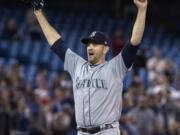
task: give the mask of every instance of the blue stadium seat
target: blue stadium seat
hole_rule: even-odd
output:
[[[132,82],[132,71],[130,72],[128,72],[124,79],[123,84],[124,84],[124,88],[127,89],[128,89]]]
[[[63,62],[59,59],[61,58],[59,58],[54,54],[52,57],[51,62],[50,60],[51,69],[52,71],[56,71],[63,70],[64,64],[63,66]]]
[[[33,82],[35,79],[35,77],[38,71],[37,67],[34,65],[27,66],[29,65],[25,66],[24,70],[26,74],[25,74],[26,76],[26,80],[30,82]]]
[[[40,58],[42,52],[43,54],[42,49],[42,47],[40,43],[39,42],[36,42],[31,44],[33,47],[33,48],[31,52],[30,62],[33,64],[39,63],[38,62]]]
[[[57,72],[49,72],[48,77],[48,82],[50,87],[54,86],[53,85],[54,80],[57,74]]]
[[[138,73],[140,78],[143,83],[146,89],[148,85],[148,72],[145,68],[141,68],[140,70],[139,68],[139,73]]]
[[[9,50],[10,52],[9,56],[14,58],[17,57],[17,56],[19,53],[21,49],[21,46],[19,42],[11,42],[13,43],[9,43]]]
[[[19,50],[21,50],[18,54],[18,56],[17,56],[20,62],[25,63],[29,63],[30,61],[31,55],[32,57],[32,52],[33,48],[32,44],[30,40],[27,40],[21,44],[21,49]]]
[[[1,41],[0,44],[0,56],[3,57],[9,57],[9,53],[10,49],[9,51],[10,48],[9,43],[6,41]]]

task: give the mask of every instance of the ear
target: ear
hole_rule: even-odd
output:
[[[109,46],[104,46],[103,53],[106,55],[107,54],[109,50]]]

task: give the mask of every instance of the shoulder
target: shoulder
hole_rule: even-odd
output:
[[[88,62],[86,60],[75,52],[73,51],[69,48],[68,48],[65,55],[65,60],[69,58],[73,59],[84,62]]]

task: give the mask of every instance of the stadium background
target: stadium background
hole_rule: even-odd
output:
[[[11,1],[9,0],[1,0],[0,3],[0,135],[59,135],[76,135],[76,125],[74,119],[74,106],[72,92],[72,83],[68,74],[63,71],[63,64],[61,60],[51,52],[47,43],[29,7],[18,0]],[[133,69],[126,77],[124,82],[123,103],[123,111],[120,121],[121,135],[180,135],[180,129],[180,55],[180,12],[179,8],[180,2],[177,0],[150,0],[145,35]],[[136,14],[136,9],[131,0],[51,0],[49,1],[45,0],[45,14],[50,22],[63,36],[66,45],[82,56],[86,57],[86,49],[80,44],[80,38],[94,30],[100,30],[108,34],[112,40],[112,48],[106,59],[110,59],[118,53],[122,48],[125,42],[129,39]]]

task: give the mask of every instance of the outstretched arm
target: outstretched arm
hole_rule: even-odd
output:
[[[47,20],[43,14],[42,10],[40,8],[39,10],[35,10],[34,12],[40,25],[45,36],[50,46],[52,46],[57,40],[61,38],[61,35],[49,24]]]
[[[146,14],[147,10],[148,0],[134,0],[134,2],[138,9],[138,13],[137,16],[133,29],[131,40],[130,39],[131,44],[135,46],[140,44],[144,33],[145,26]]]
[[[34,13],[38,21],[45,36],[48,42],[51,47],[51,50],[57,54],[61,59],[62,60],[64,61],[65,60],[65,56],[66,52],[68,49],[65,45],[64,47],[63,40],[62,41],[61,36],[49,23],[46,18],[43,14],[42,9],[44,6],[44,0],[21,0],[24,2],[31,5],[34,9]]]
[[[138,13],[137,16],[133,29],[132,36],[129,43],[123,48],[122,52],[122,56],[124,63],[127,68],[130,68],[131,66],[135,60],[137,51],[138,51],[139,45],[141,42],[144,32],[145,26],[146,14],[147,10],[148,0],[134,0],[134,2],[138,9]]]
[[[41,9],[39,10],[35,10],[34,12],[40,25],[45,36],[48,42],[51,47],[52,51],[56,53],[61,59],[63,62],[65,59],[65,55],[68,48],[67,47],[63,45],[63,40],[61,40],[61,35],[49,24],[47,20],[43,14]]]

